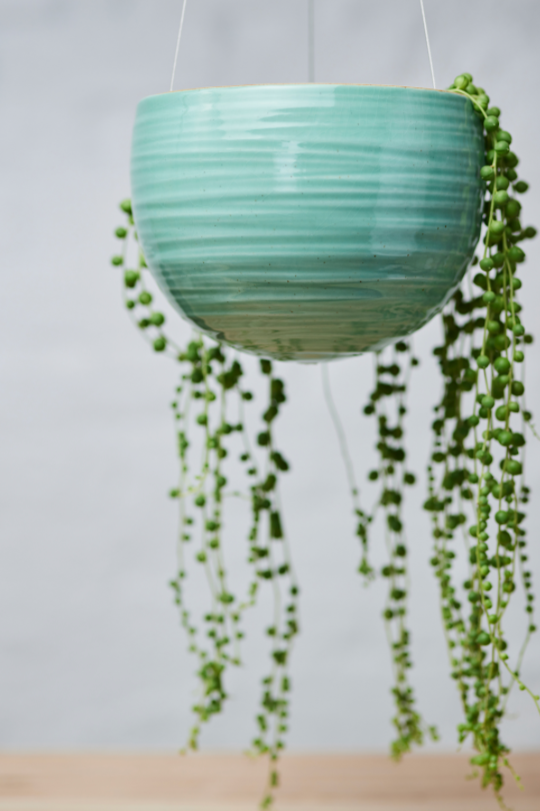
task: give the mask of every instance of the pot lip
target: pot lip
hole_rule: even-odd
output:
[[[430,92],[458,96],[465,98],[461,93],[457,93],[448,89],[444,89],[402,85],[384,84],[356,83],[303,83],[279,83],[247,84],[224,86],[212,86],[180,89],[161,93],[152,94],[145,98],[156,98],[166,96],[173,96],[180,93],[189,93],[200,92],[206,90],[227,90],[247,88],[267,88],[271,87],[282,88],[311,88],[366,87],[396,89],[425,91]]]

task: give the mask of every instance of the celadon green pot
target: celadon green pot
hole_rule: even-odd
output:
[[[311,84],[210,88],[169,93],[146,98],[138,105],[132,145],[132,199],[135,221],[147,262],[158,283],[178,311],[202,332],[242,350],[282,360],[317,361],[374,351],[419,329],[441,309],[459,283],[471,259],[480,234],[483,193],[480,169],[484,161],[483,129],[469,99],[444,91],[401,87]]]

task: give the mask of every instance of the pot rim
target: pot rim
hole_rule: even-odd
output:
[[[415,90],[459,96],[462,98],[468,98],[461,94],[448,89],[400,85],[373,84],[367,83],[304,83],[301,82],[297,83],[279,83],[247,84],[224,86],[211,86],[182,89],[153,94],[145,98],[155,98],[163,96],[172,96],[179,93],[186,93],[199,92],[205,90],[228,90],[245,88],[288,87],[294,87],[298,88],[303,87],[309,88],[324,87],[372,87],[394,89]]]

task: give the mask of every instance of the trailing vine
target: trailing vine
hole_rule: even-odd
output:
[[[416,484],[416,476],[408,470],[406,462],[405,434],[406,398],[411,371],[420,362],[413,356],[410,344],[399,340],[391,349],[374,354],[374,387],[363,410],[365,415],[374,417],[377,425],[377,439],[378,465],[368,473],[367,477],[370,482],[380,482],[380,490],[371,510],[367,512],[361,508],[359,490],[356,484],[353,465],[344,431],[331,393],[327,369],[323,367],[323,382],[326,401],[338,435],[341,453],[347,474],[357,524],[356,534],[361,543],[361,559],[358,570],[367,585],[375,578],[375,571],[369,560],[370,540],[375,528],[378,511],[383,513],[383,533],[388,559],[380,574],[388,580],[388,592],[383,617],[392,660],[394,684],[391,690],[396,711],[392,721],[398,735],[391,744],[391,755],[396,761],[412,750],[413,745],[423,745],[426,733],[434,740],[439,740],[436,728],[425,724],[416,708],[416,698],[408,676],[412,663],[410,647],[411,637],[407,621],[408,596],[410,587],[407,562],[409,553],[403,514],[405,487]]]
[[[263,415],[264,429],[257,435],[257,444],[266,450],[264,474],[252,488],[253,510],[253,523],[250,535],[250,560],[254,565],[257,577],[269,581],[272,585],[274,601],[274,620],[265,632],[272,640],[271,658],[272,666],[269,674],[262,679],[261,711],[257,718],[260,734],[252,741],[255,753],[268,754],[270,762],[269,779],[261,807],[266,809],[273,803],[273,789],[279,785],[279,776],[275,765],[284,746],[284,736],[288,729],[290,679],[288,669],[294,639],[299,630],[298,608],[297,601],[299,591],[293,571],[290,551],[283,523],[276,484],[279,473],[289,470],[289,464],[275,447],[272,426],[281,406],[286,400],[283,381],[273,375],[273,364],[268,360],[260,360],[262,373],[268,378],[268,407]],[[261,532],[260,517],[263,510],[267,516],[265,533]],[[285,589],[280,585],[286,581]]]
[[[411,635],[407,621],[407,612],[409,588],[408,559],[409,553],[403,515],[404,488],[415,484],[416,476],[407,469],[404,420],[407,413],[405,401],[411,371],[419,362],[412,354],[408,343],[399,340],[394,346],[388,363],[383,362],[385,355],[380,353],[375,354],[375,385],[363,413],[376,419],[377,429],[379,465],[368,473],[369,480],[381,482],[381,490],[369,522],[360,519],[358,531],[362,538],[367,538],[368,524],[374,520],[376,512],[381,508],[383,515],[385,544],[389,560],[380,572],[388,582],[387,602],[383,613],[389,646],[391,651],[394,676],[393,694],[395,707],[393,722],[397,735],[391,746],[391,756],[397,761],[415,745],[423,745],[426,731],[434,741],[439,738],[435,727],[425,725],[416,708],[416,698],[408,677],[412,664],[410,645]],[[360,564],[360,572],[365,573],[365,556]]]
[[[464,720],[458,727],[460,743],[470,737],[477,752],[470,762],[481,770],[482,786],[492,786],[502,808],[503,765],[509,767],[508,749],[501,737],[500,726],[512,687],[528,692],[540,712],[539,698],[525,685],[520,674],[525,649],[535,630],[531,572],[527,568],[527,539],[523,509],[531,494],[524,481],[524,450],[531,414],[524,405],[525,386],[522,373],[526,348],[533,340],[521,320],[518,293],[524,284],[519,271],[526,255],[518,244],[537,235],[533,227],[521,227],[521,205],[516,196],[529,188],[517,173],[518,158],[511,149],[512,135],[500,127],[500,108],[489,106],[489,99],[482,89],[475,86],[471,74],[458,75],[450,90],[469,97],[483,123],[487,161],[480,174],[486,183],[484,250],[472,265],[480,270],[469,281],[469,291],[457,290],[443,316],[443,342],[434,349],[443,379],[443,394],[435,409],[432,456],[428,469],[429,497],[424,506],[432,515],[434,546],[432,564],[439,583],[442,617],[452,670],[463,708]],[[513,649],[503,627],[509,604],[520,583],[525,595],[526,626],[523,646]],[[455,536],[463,536],[469,574],[462,584],[462,598],[454,570],[460,556]]]
[[[227,697],[226,686],[227,667],[241,665],[242,618],[245,611],[255,605],[262,580],[271,583],[274,605],[272,621],[266,632],[271,639],[271,669],[263,681],[260,711],[256,718],[259,732],[252,743],[255,753],[268,755],[271,770],[261,807],[268,808],[273,802],[273,790],[280,783],[276,763],[285,743],[289,706],[290,677],[288,668],[294,639],[299,627],[297,600],[299,594],[281,512],[278,490],[279,476],[289,470],[289,463],[276,447],[273,425],[286,398],[284,382],[274,374],[271,360],[260,360],[261,373],[268,384],[268,403],[262,416],[263,428],[257,436],[258,455],[252,448],[244,417],[244,408],[254,397],[242,384],[244,372],[235,352],[198,334],[182,349],[164,331],[165,315],[154,308],[154,299],[145,282],[146,261],[138,246],[130,200],[125,200],[120,207],[127,217],[127,224],[116,229],[116,237],[122,241],[122,252],[113,257],[112,265],[124,268],[124,298],[126,308],[154,351],[168,356],[180,364],[179,380],[171,407],[174,416],[179,467],[179,481],[169,494],[179,504],[178,565],[176,576],[170,581],[182,625],[189,639],[189,651],[198,658],[199,697],[192,708],[195,720],[188,737],[187,749],[198,749],[202,725],[223,711]],[[253,575],[242,601],[232,592],[228,579],[224,551],[225,502],[228,497],[241,497],[250,505],[251,527],[248,536],[248,559]],[[202,568],[208,587],[210,603],[199,624],[185,600],[190,557]],[[224,468],[225,460],[234,447],[240,458],[248,481],[243,491],[231,490]],[[137,257],[134,269],[127,268],[130,236],[135,241]],[[193,460],[201,459],[193,471]]]

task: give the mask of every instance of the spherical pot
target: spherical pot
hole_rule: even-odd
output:
[[[200,89],[147,97],[138,106],[132,146],[132,198],[135,221],[149,268],[175,307],[200,330],[231,345],[267,357],[307,361],[322,360],[376,350],[417,330],[441,309],[461,279],[477,245],[481,224],[483,189],[479,172],[484,160],[482,127],[468,99],[445,91],[399,87],[342,85],[283,85]]]

